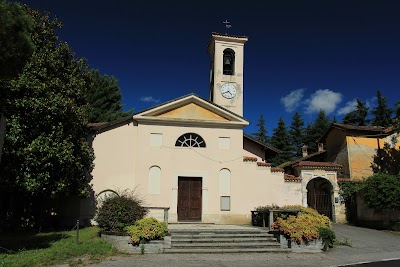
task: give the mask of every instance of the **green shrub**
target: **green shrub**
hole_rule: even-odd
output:
[[[319,238],[319,234],[318,230],[320,227],[331,228],[331,223],[328,217],[320,214],[312,208],[308,208],[297,206],[287,206],[286,208],[291,208],[289,209],[298,208],[301,210],[300,214],[296,216],[291,215],[286,218],[279,218],[272,224],[271,228],[278,230],[293,241],[298,243],[311,241]]]
[[[155,218],[151,217],[150,218],[146,218],[139,220],[133,225],[126,228],[127,233],[131,236],[133,243],[137,244],[142,241],[159,240],[163,238],[168,232],[167,225],[163,222],[158,222]]]
[[[395,210],[400,209],[400,175],[394,175],[379,173],[365,179],[363,186],[361,190],[361,197],[365,200],[369,207],[374,209],[379,212],[389,212]]]
[[[95,219],[99,226],[103,231],[115,231],[119,232],[124,231],[125,227],[132,225],[138,220],[142,219],[146,215],[148,211],[142,206],[143,201],[136,196],[131,192],[125,191],[117,195],[111,196],[103,201],[96,214]]]
[[[333,247],[333,245],[336,239],[336,235],[335,234],[330,228],[324,227],[319,227],[318,230],[319,237],[323,242],[324,246],[322,250],[325,251],[329,248]]]

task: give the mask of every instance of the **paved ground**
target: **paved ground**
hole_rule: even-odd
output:
[[[293,253],[283,254],[272,253],[264,254],[210,254],[206,255],[196,254],[183,254],[179,255],[157,254],[138,255],[119,257],[115,257],[101,263],[92,266],[100,267],[123,266],[139,266],[143,267],[152,266],[161,266],[165,267],[174,266],[201,266],[214,267],[257,266],[338,266],[351,263],[375,261],[386,259],[400,258],[400,234],[395,234],[388,232],[356,227],[345,225],[334,225],[333,228],[336,233],[339,240],[343,242],[346,241],[353,247],[343,246],[339,246],[324,253],[302,254]]]

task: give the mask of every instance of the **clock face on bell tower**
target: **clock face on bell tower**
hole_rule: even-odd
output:
[[[208,50],[211,59],[210,84],[210,100],[215,103],[243,117],[243,59],[244,45],[248,39],[246,36],[238,36],[216,33],[212,33],[211,39],[209,43]]]

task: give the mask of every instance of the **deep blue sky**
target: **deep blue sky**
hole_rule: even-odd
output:
[[[79,57],[86,57],[91,68],[97,68],[103,73],[115,76],[119,80],[125,107],[138,111],[192,92],[208,99],[209,85],[209,57],[205,51],[212,31],[225,32],[223,21],[227,18],[233,26],[227,33],[249,36],[249,40],[245,47],[244,92],[244,115],[252,124],[244,132],[253,133],[257,130],[256,125],[259,115],[264,114],[269,135],[277,123],[279,116],[283,116],[288,126],[295,111],[299,111],[307,122],[314,120],[319,109],[324,108],[331,118],[336,114],[339,120],[350,110],[356,96],[374,107],[376,92],[379,88],[391,107],[400,99],[400,1],[373,0],[353,1],[280,1],[177,1],[143,1],[125,0],[111,1],[73,0],[65,1],[43,0],[20,0],[30,6],[58,16],[64,23],[64,27],[59,33],[63,40],[67,41]]]

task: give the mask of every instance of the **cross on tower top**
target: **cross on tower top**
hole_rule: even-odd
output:
[[[227,35],[227,29],[232,27],[229,21],[227,20],[226,19],[223,23],[225,24],[226,31],[225,32]]]

